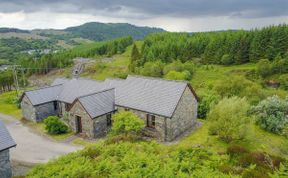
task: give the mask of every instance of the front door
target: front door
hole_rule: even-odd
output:
[[[82,126],[81,117],[80,116],[76,116],[76,131],[77,133],[81,133],[82,131]]]

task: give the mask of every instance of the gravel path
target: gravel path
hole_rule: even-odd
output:
[[[28,163],[32,164],[39,163],[45,163],[52,159],[54,159],[62,155],[82,149],[82,146],[78,146],[65,143],[60,143],[49,139],[39,135],[31,130],[31,129],[24,125],[18,120],[10,116],[5,115],[0,113],[0,118],[5,124],[11,135],[17,144],[16,148],[10,149],[11,160],[23,163]]]

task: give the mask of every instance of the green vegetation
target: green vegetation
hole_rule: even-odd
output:
[[[21,111],[18,107],[18,101],[17,96],[15,91],[9,91],[11,92],[0,93],[0,113],[1,113],[5,114],[10,115],[18,119],[21,119],[22,116]]]
[[[239,139],[243,139],[245,136],[247,128],[247,125],[249,125],[249,122],[247,117],[247,113],[249,109],[249,104],[246,100],[245,98],[231,97],[233,98],[226,98],[222,99],[219,103],[215,105],[209,113],[208,115],[208,119],[211,124],[209,128],[209,133],[213,135],[218,135],[220,139],[228,143],[232,141],[233,140]]]
[[[138,117],[138,116],[131,112],[125,111],[121,111],[123,112],[119,112],[114,115],[113,116],[113,124],[111,132],[114,135],[123,134],[127,135],[128,134],[139,134],[140,132],[144,127],[144,121]]]
[[[13,77],[12,71],[8,70],[6,71],[0,71],[0,92],[12,91],[10,90],[12,90],[12,86],[14,82]]]
[[[201,61],[201,63],[210,64],[223,64],[227,65],[234,64],[240,64],[257,61],[261,59],[266,59],[273,60],[278,57],[283,58],[287,57],[288,25],[280,25],[278,26],[271,26],[257,30],[245,31],[241,30],[237,31],[209,32],[188,34],[189,33],[160,33],[148,35],[145,39],[141,51],[141,56],[138,60],[139,67],[144,65],[146,62],[155,61],[161,61],[165,63],[170,63],[176,60],[180,60],[184,62],[191,60],[196,61]]]
[[[34,64],[59,68],[70,65],[71,59],[76,56],[95,58],[95,61],[87,65],[83,76],[103,80],[108,77],[115,77],[124,78],[129,74],[136,74],[159,77],[176,80],[185,80],[191,84],[200,98],[199,109],[199,121],[201,126],[180,141],[166,145],[152,141],[145,141],[134,132],[139,133],[143,125],[137,117],[128,112],[121,112],[115,115],[112,130],[110,136],[95,144],[78,139],[75,143],[87,146],[84,150],[61,157],[46,164],[35,167],[27,177],[208,177],[259,177],[263,178],[287,175],[288,165],[287,161],[288,157],[287,124],[287,93],[287,48],[287,25],[279,25],[251,31],[232,31],[186,34],[187,33],[158,33],[147,36],[144,41],[133,42],[131,38],[125,38],[104,42],[86,44],[67,51],[61,52],[62,56],[53,55],[47,56],[41,62],[27,63],[27,67]],[[280,82],[280,87],[271,88],[266,81]],[[2,103],[5,108],[9,104]],[[47,71],[40,71],[37,73],[44,73]]]
[[[67,32],[69,32],[76,36],[84,38],[98,41],[102,41],[109,40],[125,36],[130,36],[134,38],[132,39],[142,39],[147,35],[154,32],[161,32],[165,30],[157,28],[142,27],[138,27],[130,24],[124,23],[108,23],[108,24],[96,22],[90,22],[92,23],[88,23],[75,27],[71,27],[64,30]]]
[[[53,135],[54,133],[54,135],[63,134],[67,133],[68,131],[69,130],[67,125],[66,125],[61,121],[60,121],[59,117],[55,116],[50,116],[45,119],[44,120],[45,128],[48,133]]]
[[[273,133],[279,134],[283,134],[287,136],[288,132],[288,100],[283,100],[278,97],[279,96],[272,96],[274,97],[270,97],[265,100],[261,101],[258,105],[252,108],[253,112],[255,113],[257,118],[257,122],[260,126],[262,128]]]

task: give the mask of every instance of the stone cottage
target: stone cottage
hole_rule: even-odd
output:
[[[123,110],[130,111],[136,114],[145,121],[146,125],[145,131],[148,135],[156,137],[164,141],[171,141],[188,129],[193,127],[196,123],[198,102],[197,97],[193,89],[187,82],[166,80],[157,78],[134,76],[128,76],[125,80],[119,79],[107,79],[104,81],[98,81],[83,79],[82,78],[69,80],[60,78],[55,80],[51,86],[30,91],[23,93],[21,103],[23,118],[37,122],[41,121],[51,115],[57,115],[62,117],[76,133],[80,133],[90,137],[97,137],[105,135],[112,123],[111,118],[114,112]]]
[[[10,135],[8,131],[3,122],[0,121],[0,177],[3,178],[11,178],[12,176],[12,171],[10,162],[9,149],[16,146],[16,144]]]

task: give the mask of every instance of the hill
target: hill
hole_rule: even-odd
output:
[[[80,37],[98,41],[109,40],[116,38],[118,38],[124,36],[131,36],[135,39],[141,39],[145,37],[147,35],[151,33],[158,32],[163,32],[164,30],[159,28],[141,27],[140,27],[126,23],[108,23],[90,22],[92,23],[88,23],[75,27],[71,27],[64,30],[64,31],[69,32],[70,32],[75,35]]]

